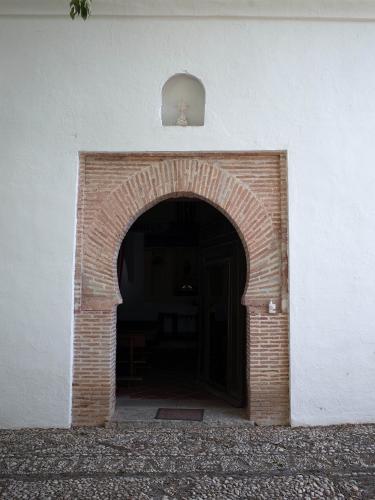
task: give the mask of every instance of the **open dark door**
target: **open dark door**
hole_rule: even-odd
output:
[[[201,313],[200,356],[199,371],[200,379],[207,389],[235,406],[243,406],[245,389],[245,309],[240,303],[244,285],[244,257],[240,242],[232,242],[201,249],[201,273],[200,278],[201,300]]]

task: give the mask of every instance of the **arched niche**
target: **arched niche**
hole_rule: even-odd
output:
[[[162,102],[161,117],[163,126],[203,126],[205,114],[205,90],[203,85],[199,79],[192,75],[188,74],[176,74],[168,79],[164,85],[162,91]]]

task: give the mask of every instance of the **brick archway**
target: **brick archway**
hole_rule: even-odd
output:
[[[287,260],[286,161],[284,153],[203,153],[91,154],[81,154],[75,287],[75,341],[73,399],[73,423],[78,424],[99,424],[109,419],[113,412],[115,400],[115,379],[116,307],[122,301],[118,288],[116,264],[119,247],[130,226],[145,211],[164,199],[181,196],[198,197],[210,203],[223,213],[237,229],[247,255],[247,281],[242,301],[247,309],[247,365],[248,411],[249,418],[260,423],[287,423],[289,418],[288,363]],[[270,298],[277,303],[278,311],[277,315],[268,315],[267,308]]]

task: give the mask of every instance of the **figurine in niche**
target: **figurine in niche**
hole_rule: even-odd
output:
[[[189,107],[184,100],[185,99],[181,99],[178,105],[179,115],[177,119],[176,124],[178,126],[188,126],[188,122],[186,114],[188,107]]]

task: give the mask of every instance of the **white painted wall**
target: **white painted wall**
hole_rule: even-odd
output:
[[[227,150],[288,149],[289,161],[291,331],[290,329],[292,424],[321,424],[375,421],[375,337],[374,314],[375,280],[375,174],[373,148],[375,124],[375,23],[369,22],[227,18],[94,17],[85,23],[62,17],[0,16],[0,132],[1,201],[0,376],[0,427],[44,426],[70,426],[72,355],[72,292],[78,151]],[[185,70],[201,79],[206,89],[205,127],[189,128],[162,127],[160,121],[160,97],[162,85],[172,75]],[[0,2],[0,14],[12,14],[10,2]],[[364,1],[363,18],[371,6]],[[13,4],[23,11],[19,0]]]

